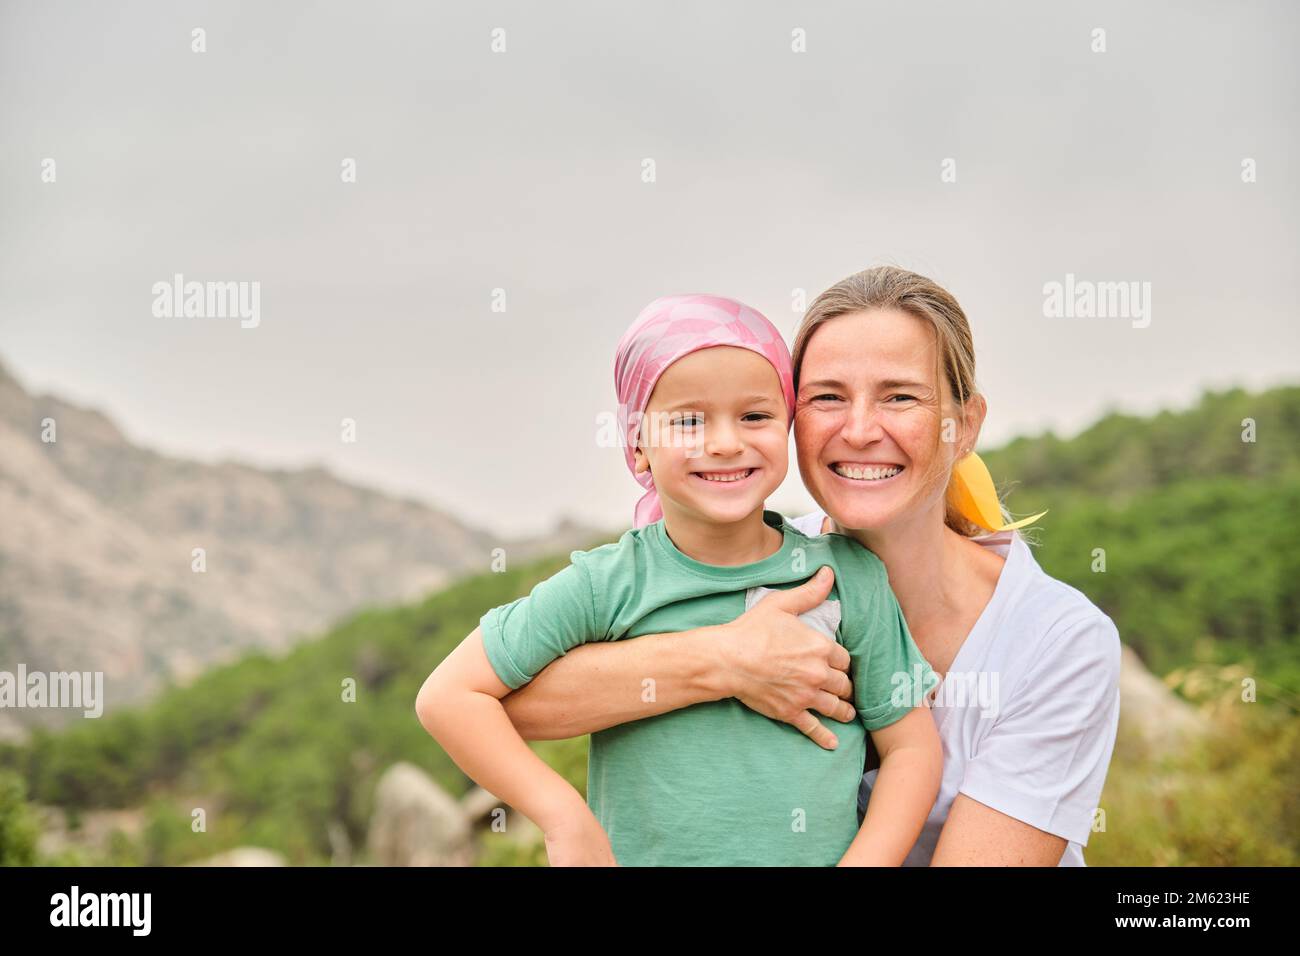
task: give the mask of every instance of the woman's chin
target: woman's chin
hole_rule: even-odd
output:
[[[838,527],[846,532],[853,530],[874,530],[885,527],[897,517],[900,509],[891,507],[882,507],[880,503],[866,504],[851,495],[832,495],[824,495],[821,501],[822,509],[832,517]]]

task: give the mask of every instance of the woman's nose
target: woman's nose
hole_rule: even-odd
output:
[[[865,403],[854,403],[848,410],[841,431],[841,437],[848,444],[855,447],[864,447],[882,438],[884,433],[874,409],[869,404]]]

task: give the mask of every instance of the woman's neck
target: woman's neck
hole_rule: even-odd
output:
[[[980,579],[987,583],[986,568],[977,567],[968,541],[945,525],[941,500],[932,509],[881,529],[844,530],[879,557],[887,569],[890,584],[914,637],[930,636],[936,623],[964,620],[975,601],[982,610],[993,590],[979,585]],[[965,632],[952,637],[964,640]],[[996,586],[996,573],[991,582]]]
[[[685,555],[701,563],[719,566],[734,566],[757,562],[777,552],[784,544],[784,534],[763,521],[763,507],[737,522],[716,522],[683,512],[664,503],[664,528],[675,547]]]

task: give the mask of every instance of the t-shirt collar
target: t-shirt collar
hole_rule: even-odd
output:
[[[716,577],[721,575],[731,579],[752,575],[762,576],[778,569],[788,569],[791,565],[794,550],[797,546],[800,537],[793,527],[783,515],[775,511],[764,509],[763,520],[768,525],[782,531],[784,540],[778,551],[759,561],[741,565],[722,566],[712,565],[697,561],[679,550],[665,531],[663,518],[648,527],[655,543],[669,559],[680,566],[696,573]]]

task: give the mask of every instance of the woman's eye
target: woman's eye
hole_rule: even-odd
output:
[[[890,400],[901,399],[905,401],[916,401],[915,397],[910,395],[904,394],[896,394],[891,396]]]
[[[838,400],[838,396],[832,393],[824,393],[824,394],[813,396],[810,401],[834,400]]]

